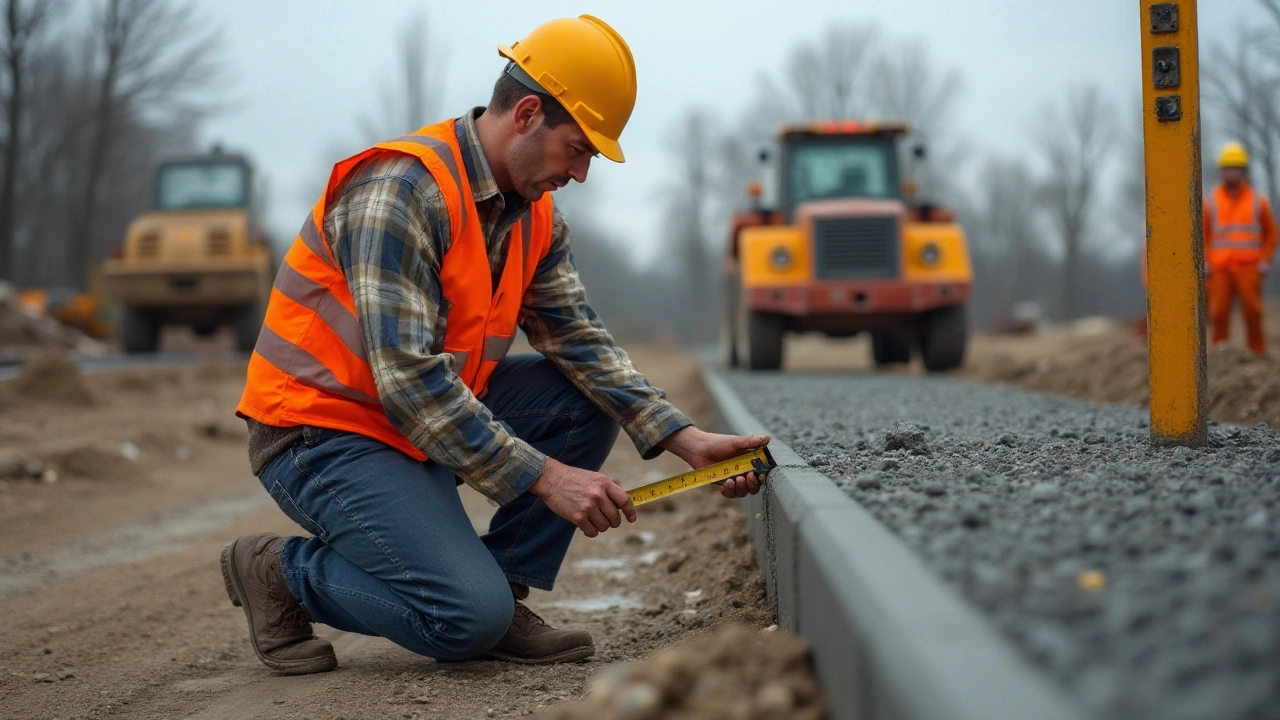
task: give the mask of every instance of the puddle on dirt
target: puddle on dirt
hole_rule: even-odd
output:
[[[0,602],[39,588],[51,585],[77,575],[107,567],[134,562],[183,550],[183,540],[214,529],[250,514],[274,506],[268,494],[255,486],[224,497],[198,502],[180,509],[156,514],[149,518],[115,530],[74,541],[48,550],[21,553],[0,559]]]
[[[585,570],[606,571],[625,569],[630,564],[630,560],[626,558],[588,558],[574,562],[574,567]]]
[[[544,603],[549,607],[571,610],[581,612],[601,612],[613,609],[640,609],[645,605],[639,596],[624,594],[601,594],[586,597],[565,599]]]

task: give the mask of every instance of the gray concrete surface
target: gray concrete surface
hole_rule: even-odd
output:
[[[928,376],[739,374],[725,376],[751,414],[906,543],[936,574],[983,612],[1024,657],[1048,672],[1095,716],[1110,718],[1280,718],[1280,433],[1264,426],[1249,429],[1211,424],[1208,448],[1152,448],[1143,409],[1090,404]]]
[[[752,535],[759,549],[770,594],[777,607],[780,624],[802,635],[811,645],[817,675],[837,720],[961,720],[1078,718],[1084,716],[1043,677],[1015,656],[1011,647],[978,614],[949,589],[897,538],[776,436],[771,450],[780,467],[770,475],[764,493],[750,505]],[[718,415],[727,431],[746,434],[774,431],[774,424],[758,421],[723,380],[709,369],[705,377]]]

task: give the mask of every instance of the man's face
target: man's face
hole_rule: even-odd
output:
[[[548,128],[540,114],[538,127],[531,132],[518,136],[512,146],[508,160],[508,171],[515,189],[525,200],[532,202],[541,198],[544,193],[556,190],[574,180],[580,183],[585,182],[595,150],[576,123],[571,121],[563,123],[554,128]]]
[[[1221,171],[1224,184],[1231,186],[1235,186],[1239,184],[1244,180],[1245,172],[1244,168],[1234,167],[1224,167]]]

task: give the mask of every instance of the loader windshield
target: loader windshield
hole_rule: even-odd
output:
[[[797,205],[806,201],[843,198],[869,198],[884,199],[901,197],[894,144],[891,138],[865,135],[843,135],[811,138],[796,142],[790,146],[785,190],[788,210],[793,211]]]
[[[248,200],[248,170],[242,163],[231,161],[197,161],[165,164],[159,170],[157,180],[156,208],[162,210],[215,209],[245,207]]]

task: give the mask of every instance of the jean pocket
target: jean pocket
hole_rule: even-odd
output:
[[[279,481],[275,481],[269,490],[269,494],[285,514],[307,532],[314,536],[324,540],[326,535],[318,523],[303,511],[285,489]]]
[[[342,431],[335,430],[307,425],[302,425],[302,443],[304,447],[311,448],[316,446],[330,439],[341,435]]]

